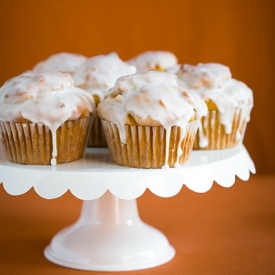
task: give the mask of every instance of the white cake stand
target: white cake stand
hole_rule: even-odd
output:
[[[214,181],[225,187],[229,187],[234,184],[236,175],[243,180],[249,180],[250,172],[255,173],[254,164],[244,146],[241,145],[233,149],[206,151],[193,151],[188,162],[180,168],[160,169],[139,169],[122,167],[112,163],[107,148],[88,148],[84,158],[76,162],[54,166],[33,166],[13,164],[7,161],[1,148],[0,153],[0,179],[6,192],[12,195],[18,195],[23,194],[32,188],[43,198],[50,199],[61,197],[68,189],[75,196],[83,201],[82,212],[77,222],[56,234],[49,245],[44,250],[45,257],[50,261],[59,265],[75,269],[99,271],[124,271],[144,269],[164,264],[173,258],[175,254],[175,250],[169,243],[165,235],[156,229],[144,223],[139,217],[136,200],[148,188],[153,193],[161,197],[170,197],[176,195],[184,184],[193,191],[203,193],[210,189]]]

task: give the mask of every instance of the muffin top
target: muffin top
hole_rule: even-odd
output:
[[[97,109],[99,117],[104,120],[115,123],[119,129],[122,142],[126,142],[125,138],[124,125],[162,126],[167,130],[174,126],[180,127],[184,133],[188,123],[193,120],[199,120],[202,116],[206,114],[206,105],[196,93],[187,91],[178,85],[177,78],[175,74],[165,72],[149,71],[143,73],[130,75],[119,78],[102,103],[99,104]]]
[[[69,53],[57,53],[40,62],[34,66],[33,71],[36,72],[51,72],[55,71],[73,73],[77,67],[81,65],[82,63],[86,61],[87,57],[84,56],[79,54]]]
[[[187,64],[183,65],[177,74],[179,78],[179,80],[183,82],[187,87],[195,89],[212,88],[221,88],[227,81],[231,79],[231,73],[230,69],[226,66],[221,64],[213,63],[200,63],[195,66]]]
[[[144,72],[151,70],[158,71],[164,71],[173,72],[177,71],[178,67],[178,62],[177,58],[172,52],[166,51],[148,51],[143,53],[142,53],[128,60],[127,63],[133,65],[137,68],[137,72],[139,73]]]
[[[75,85],[84,89],[94,96],[98,96],[97,101],[101,102],[104,98],[107,91],[112,88],[116,80],[120,77],[125,75],[132,74],[136,72],[136,68],[122,61],[116,53],[113,52],[107,55],[101,55],[95,56],[90,58],[80,66],[78,67],[73,76]]]
[[[69,73],[56,72],[46,73],[40,73],[28,71],[7,81],[0,89],[0,120],[6,122],[27,122],[42,123],[49,127],[52,131],[57,129],[61,124],[68,120],[75,120],[81,117],[89,117],[95,108],[94,100],[87,92],[74,86],[73,79]]]
[[[203,100],[212,100],[216,105],[218,109],[222,111],[223,107],[223,104],[230,104],[231,107],[235,108],[241,104],[251,104],[253,101],[253,96],[252,91],[247,85],[242,82],[232,78],[230,69],[226,66],[221,64],[215,63],[200,63],[195,66],[187,64],[184,64],[181,68],[177,73],[179,81],[179,85],[187,89],[191,89],[197,93],[201,96]]]

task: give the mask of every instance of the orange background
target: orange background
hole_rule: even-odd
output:
[[[180,63],[217,62],[230,66],[234,78],[244,81],[254,92],[255,104],[244,142],[256,165],[258,175],[252,176],[247,183],[237,179],[235,185],[228,189],[214,184],[209,193],[197,194],[184,187],[178,195],[168,199],[160,198],[147,191],[138,200],[141,217],[145,222],[161,230],[167,237],[176,250],[176,257],[166,265],[142,271],[127,272],[127,274],[194,274],[228,275],[233,274],[275,274],[275,218],[274,183],[275,179],[274,104],[275,41],[274,37],[275,15],[275,0],[269,0],[138,0],[0,0],[0,86],[8,79],[31,68],[39,61],[57,52],[74,52],[89,56],[104,54],[115,51],[125,60],[144,51],[151,50],[169,50],[176,54]],[[21,196],[10,196],[0,184],[0,274],[32,274],[85,275],[90,273],[60,267],[49,262],[43,257],[43,249],[57,232],[75,221],[79,216],[82,202],[68,192],[63,196],[55,200],[45,200],[32,190]]]
[[[274,51],[275,47],[274,32],[275,21],[273,0],[228,0],[224,1],[216,0],[209,1],[199,0],[171,0],[167,1],[159,0],[120,1],[70,0],[42,0],[38,1],[30,0],[0,0],[0,85],[10,78],[32,68],[39,61],[57,52],[72,52],[90,56],[116,51],[121,58],[125,60],[144,51],[151,50],[169,50],[176,54],[180,63],[217,62],[222,63],[230,67],[234,78],[244,81],[254,92],[255,106],[252,112],[251,121],[248,126],[244,142],[256,165],[258,173],[275,173],[274,110],[275,95],[273,90],[274,82],[275,60]]]

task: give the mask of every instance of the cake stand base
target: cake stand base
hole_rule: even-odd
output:
[[[66,228],[55,235],[51,242],[44,251],[45,257],[50,261],[59,265],[75,269],[97,271],[125,271],[145,269],[161,265],[171,260],[175,254],[175,250],[169,243],[166,237],[158,230],[144,223],[139,217],[136,200],[122,200],[117,198],[107,191],[103,196],[97,199],[83,202],[82,211],[80,217],[76,223]]]

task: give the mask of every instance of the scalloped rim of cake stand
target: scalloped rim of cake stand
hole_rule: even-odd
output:
[[[112,162],[107,148],[87,148],[83,158],[75,162],[53,166],[47,165],[27,165],[15,164],[8,161],[4,155],[3,148],[0,152],[0,179],[6,192],[12,195],[20,195],[25,193],[33,187],[37,194],[46,199],[52,199],[60,197],[69,190],[76,197],[82,200],[91,200],[99,198],[108,190],[114,195],[119,198],[128,200],[135,199],[142,195],[146,189],[161,197],[171,197],[177,194],[184,185],[194,192],[203,193],[211,189],[214,181],[224,187],[230,187],[234,184],[236,176],[243,180],[249,180],[250,173],[255,173],[255,166],[246,149],[242,144],[232,149],[214,150],[204,150],[192,151],[189,159],[187,163],[178,168],[158,169],[143,169],[124,167],[118,165]]]

